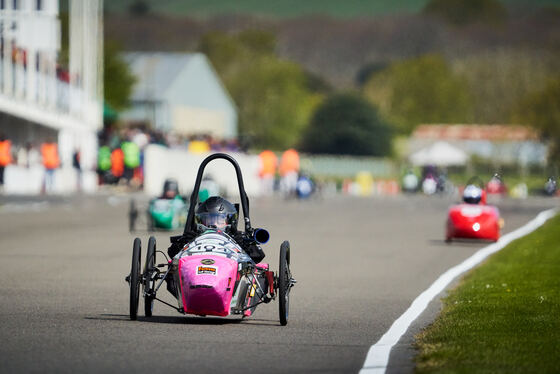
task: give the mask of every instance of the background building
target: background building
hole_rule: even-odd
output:
[[[58,143],[61,162],[61,175],[70,175],[72,170],[72,159],[74,152],[79,151],[85,180],[84,188],[95,189],[94,171],[96,162],[97,142],[96,132],[102,127],[102,47],[103,43],[102,12],[102,0],[69,0],[69,38],[68,42],[69,66],[65,68],[58,65],[59,55],[61,51],[61,31],[58,0],[17,0],[19,1],[0,1],[0,16],[2,23],[0,74],[0,131],[10,138],[15,148],[22,148],[27,142],[37,146],[50,139]],[[75,188],[76,183],[61,176],[57,189],[61,192]],[[7,177],[9,183],[6,187],[7,192],[19,192],[20,187],[25,190],[21,183]],[[15,173],[26,181],[25,173]]]
[[[536,131],[530,128],[522,126],[507,125],[419,125],[412,134],[409,145],[410,153],[425,149],[438,142],[445,142],[465,152],[470,156],[475,156],[503,164],[546,164],[547,147],[538,138]]]
[[[205,56],[199,53],[145,53],[133,52],[124,55],[137,79],[131,98],[131,108],[120,116],[122,120],[148,122],[156,129],[184,135],[208,134],[218,138],[229,139],[237,136],[237,112],[233,102],[214,70]]]

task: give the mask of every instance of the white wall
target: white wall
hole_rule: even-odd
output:
[[[41,166],[37,166],[28,168],[12,165],[6,166],[4,177],[5,182],[4,187],[4,193],[11,194],[37,195],[41,193],[45,175],[45,169]],[[58,194],[75,193],[77,190],[78,175],[76,170],[72,168],[62,168],[55,171],[53,193]],[[82,174],[82,192],[91,193],[97,191],[97,174],[92,171],[84,171]]]
[[[144,191],[149,195],[160,195],[165,178],[175,178],[178,182],[181,193],[188,194],[192,192],[200,163],[210,154],[196,155],[183,150],[170,149],[156,145],[150,145],[145,149],[144,168]],[[238,186],[235,171],[232,165],[227,160],[214,160],[205,168],[205,175],[210,175],[227,193],[236,203],[238,200]],[[245,189],[250,198],[260,194],[260,184],[258,176],[259,161],[257,155],[231,154],[239,164],[243,175]]]

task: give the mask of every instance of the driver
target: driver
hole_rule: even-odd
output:
[[[479,204],[481,200],[482,196],[482,192],[481,188],[471,184],[470,184],[465,187],[463,194],[463,201],[468,204]]]
[[[214,229],[225,233],[232,237],[248,255],[252,258],[255,263],[259,263],[266,256],[260,246],[245,233],[237,231],[238,216],[238,212],[235,206],[227,200],[219,196],[212,196],[199,205],[195,214],[195,222],[207,228]],[[200,232],[183,235],[176,240],[172,240],[172,245],[168,248],[168,253],[172,258],[181,250],[184,245],[196,237]]]
[[[228,233],[230,236],[234,236],[237,230],[238,214],[237,210],[234,205],[222,197],[216,196],[212,196],[199,205],[195,214],[195,222],[204,226]]]
[[[173,199],[177,196],[179,195],[178,182],[174,179],[166,179],[164,183],[161,199]]]

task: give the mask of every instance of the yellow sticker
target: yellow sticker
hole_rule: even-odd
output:
[[[251,288],[250,295],[252,297],[254,296],[256,288],[256,286],[254,283]]]
[[[198,266],[197,270],[197,274],[205,274],[216,275],[217,271],[217,269],[216,267],[208,266]]]

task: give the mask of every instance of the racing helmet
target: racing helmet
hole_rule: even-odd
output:
[[[479,204],[482,198],[482,192],[481,188],[472,184],[468,184],[465,188],[463,192],[463,200],[465,203],[472,204]]]
[[[195,215],[195,222],[210,228],[215,228],[223,231],[234,232],[237,230],[238,214],[237,210],[233,204],[220,196],[212,196],[200,204],[197,209]]]
[[[166,179],[164,183],[162,196],[165,198],[169,198],[171,199],[173,198],[179,194],[178,183],[175,179]]]

